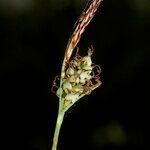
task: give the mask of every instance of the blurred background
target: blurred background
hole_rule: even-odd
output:
[[[89,46],[93,44],[95,51],[93,57],[93,61],[100,65],[102,69],[101,79],[104,84],[90,95],[85,97],[81,100],[67,113],[61,130],[58,148],[58,150],[113,150],[124,150],[129,149],[142,150],[150,148],[149,143],[150,136],[149,131],[149,115],[150,111],[149,104],[149,67],[150,61],[149,57],[150,51],[150,40],[149,36],[150,24],[150,0],[104,0],[97,12],[94,18],[84,33],[78,45],[80,48],[80,54],[85,55]],[[50,90],[54,78],[60,71],[66,45],[74,24],[85,6],[87,0],[0,0],[0,80],[1,92],[0,96],[1,108],[1,139],[5,140],[3,149],[26,150],[50,150],[51,148],[58,107],[58,99]]]

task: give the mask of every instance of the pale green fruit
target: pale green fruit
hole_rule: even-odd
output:
[[[62,89],[60,88],[59,87],[56,93],[56,94],[59,98],[62,93]]]
[[[83,88],[82,85],[77,85],[72,88],[72,92],[77,93],[82,93],[83,92]]]
[[[67,94],[65,98],[65,100],[70,101],[73,103],[75,103],[77,100],[79,96],[78,94],[74,94],[70,93],[71,94]]]
[[[63,83],[63,89],[67,94],[69,90],[70,92],[72,90],[72,86],[70,82],[66,81]]]
[[[74,69],[72,68],[68,68],[66,72],[67,75],[72,76],[74,73]]]

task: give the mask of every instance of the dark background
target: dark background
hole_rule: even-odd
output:
[[[86,54],[87,48],[92,44],[95,50],[93,61],[100,65],[102,69],[101,79],[103,83],[102,86],[95,91],[90,95],[85,97],[79,102],[66,114],[60,135],[58,150],[113,150],[123,150],[130,149],[140,150],[149,149],[149,99],[149,62],[150,46],[149,42],[150,16],[150,0],[104,0],[95,17],[92,21],[83,35],[79,45],[82,54]],[[58,106],[58,98],[50,92],[51,85],[54,78],[60,71],[66,45],[73,26],[85,5],[87,0],[0,0],[0,82],[1,90],[0,94],[1,120],[1,138],[5,141],[3,149],[26,150],[50,150],[51,148]]]

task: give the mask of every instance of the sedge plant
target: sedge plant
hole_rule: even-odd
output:
[[[79,48],[77,48],[77,45],[80,39],[82,34],[94,16],[97,9],[102,1],[103,0],[90,0],[81,14],[79,18],[75,24],[73,32],[68,41],[68,43],[65,51],[64,58],[62,65],[60,77],[58,76],[55,77],[52,88],[52,92],[53,92],[58,96],[59,100],[59,106],[58,115],[56,123],[54,135],[53,139],[52,150],[57,150],[58,139],[60,130],[64,117],[64,116],[68,109],[72,106],[80,99],[86,95],[90,94],[91,92],[101,85],[100,77],[101,69],[99,66],[93,63],[91,57],[93,53],[93,49],[92,45],[89,49],[88,48],[87,55],[83,57],[79,55]],[[76,53],[72,57],[74,49],[76,49]]]

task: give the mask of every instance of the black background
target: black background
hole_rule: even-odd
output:
[[[58,150],[81,150],[85,149],[96,150],[108,150],[112,149],[121,150],[129,149],[144,150],[148,146],[149,138],[149,68],[149,61],[150,47],[149,43],[150,11],[150,4],[149,0],[105,0],[98,10],[96,15],[84,33],[78,45],[80,48],[80,54],[85,55],[89,46],[93,44],[95,51],[93,57],[93,61],[100,65],[102,69],[101,79],[103,84],[90,95],[85,97],[79,102],[66,114],[60,135],[59,141]],[[0,82],[1,90],[0,94],[1,120],[1,138],[5,141],[3,149],[26,150],[50,150],[51,148],[58,106],[58,99],[50,90],[54,78],[60,71],[66,45],[73,26],[85,5],[87,0],[58,0],[54,1],[50,0],[23,0],[11,2],[10,0],[0,0]]]

